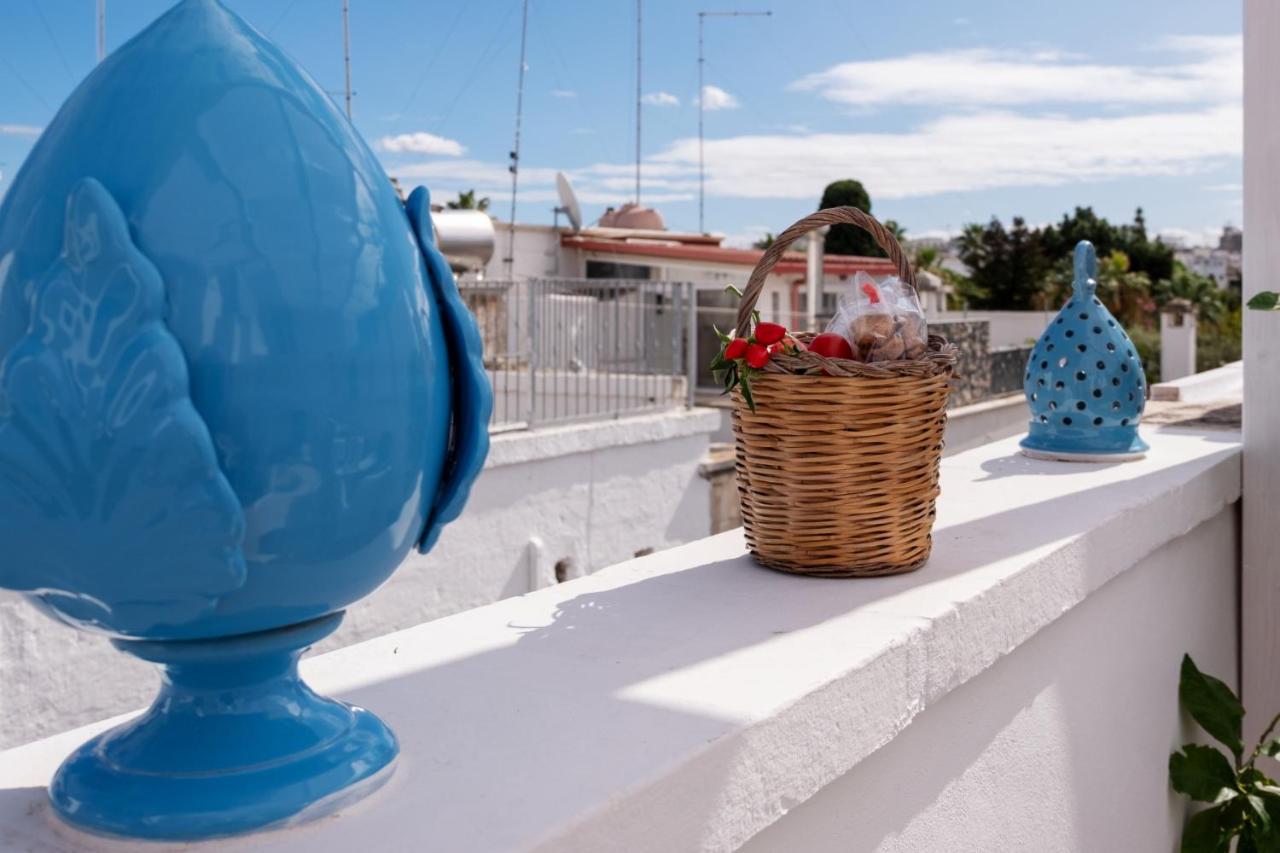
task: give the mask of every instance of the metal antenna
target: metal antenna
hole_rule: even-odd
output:
[[[106,38],[106,0],[97,0],[97,60],[99,63],[105,58],[106,52],[105,44]]]
[[[698,229],[700,233],[706,233],[704,225],[705,193],[704,123],[704,20],[708,17],[730,17],[771,16],[772,11],[701,11],[697,12],[698,20],[698,139],[699,167],[699,200]]]
[[[513,279],[514,250],[517,204],[518,179],[521,137],[523,92],[526,66],[526,52],[528,13],[529,5],[528,0],[523,0],[520,49],[520,56],[517,85],[516,117],[513,149],[510,153],[510,163],[509,170],[512,176],[511,201],[507,256],[504,260],[507,279]]]
[[[639,206],[641,198],[641,174],[642,140],[641,126],[642,118],[642,0],[636,0],[636,98],[635,102],[636,118],[636,130],[635,149],[636,153],[635,172],[635,203]]]
[[[343,0],[343,29],[344,51],[345,87],[345,99],[346,115],[350,121],[352,118],[352,95],[350,49],[349,6],[349,0]]]

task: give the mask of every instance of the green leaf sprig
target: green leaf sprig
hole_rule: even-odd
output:
[[[761,370],[775,351],[795,352],[796,341],[787,336],[785,328],[775,323],[762,323],[759,311],[753,310],[751,316],[751,327],[726,333],[712,326],[721,343],[720,349],[711,361],[710,366],[716,381],[723,386],[723,394],[728,394],[736,387],[740,387],[745,401],[753,413],[757,409],[751,387],[752,380]],[[743,294],[736,286],[730,285],[725,289],[741,299]]]
[[[1280,310],[1280,293],[1263,291],[1257,294],[1248,301],[1247,306],[1249,309],[1273,311]]]
[[[1256,746],[1245,760],[1242,727],[1245,711],[1238,697],[1225,683],[1200,671],[1188,654],[1184,656],[1180,670],[1179,703],[1203,730],[1230,751],[1232,760],[1217,748],[1189,743],[1170,756],[1169,771],[1172,788],[1196,801],[1211,804],[1188,820],[1181,841],[1181,853],[1227,853],[1233,838],[1238,838],[1236,853],[1280,853],[1280,786],[1255,766],[1259,756],[1280,757],[1280,739],[1273,737],[1280,715],[1274,717]]]

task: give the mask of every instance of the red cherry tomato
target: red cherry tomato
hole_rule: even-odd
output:
[[[747,350],[749,342],[745,339],[741,338],[737,338],[728,343],[723,354],[726,360],[735,360],[743,357]]]
[[[756,341],[761,344],[767,346],[780,341],[786,333],[786,329],[779,324],[768,322],[761,322],[756,325],[754,332],[754,336]]]
[[[826,332],[815,337],[808,345],[808,350],[830,358],[853,360],[854,354],[851,345],[842,335],[832,332]]]
[[[770,353],[766,348],[758,343],[751,343],[747,348],[745,359],[747,364],[751,367],[756,369],[763,368],[770,358]]]

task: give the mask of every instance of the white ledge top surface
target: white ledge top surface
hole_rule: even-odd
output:
[[[383,790],[335,815],[296,827],[197,846],[202,851],[698,851],[730,851],[895,737],[914,717],[1160,546],[1220,512],[1240,494],[1239,435],[1230,431],[1144,430],[1152,449],[1142,461],[1109,465],[1034,461],[1018,454],[1016,440],[1000,441],[945,459],[932,560],[918,573],[878,579],[826,580],[784,575],[759,567],[746,555],[740,529],[619,565],[581,579],[425,624],[305,661],[303,670],[316,688],[377,711],[396,731],[403,747],[397,772]],[[140,849],[70,834],[51,817],[42,791],[59,762],[80,742],[117,721],[108,721],[0,753],[0,849],[39,853]],[[149,845],[142,849],[187,849],[191,846]]]

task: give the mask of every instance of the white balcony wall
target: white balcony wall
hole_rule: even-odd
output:
[[[1179,659],[1189,651],[1206,670],[1235,681],[1239,543],[1236,508],[1242,480],[1238,433],[1166,427],[1143,429],[1152,449],[1142,462],[1091,465],[1028,460],[1007,439],[944,459],[932,558],[920,572],[874,579],[822,580],[767,571],[746,556],[740,529],[622,564],[578,579],[304,660],[303,673],[317,689],[372,709],[396,730],[403,748],[398,771],[383,790],[328,819],[211,845],[221,853],[459,850],[553,853],[934,853],[1112,853],[1171,853],[1188,806],[1167,788],[1167,755],[1193,734],[1176,703]],[[69,750],[115,721],[107,720],[0,754],[0,848],[65,853],[124,853],[137,847],[74,836],[54,826],[42,787]],[[386,595],[413,597],[413,582]],[[634,499],[618,511],[635,518]]]
[[[1150,555],[982,674],[922,713],[892,742],[748,842],[743,853],[924,853],[988,853],[994,851],[1168,853],[1178,848],[1186,800],[1170,791],[1167,781],[1167,755],[1195,736],[1176,707],[1180,656],[1188,651],[1202,668],[1236,686],[1239,514],[1233,506]]]
[[[717,412],[677,409],[667,413],[498,436],[463,516],[447,528],[429,556],[412,553],[388,583],[350,610],[343,626],[319,648],[331,649],[555,583],[557,562],[563,577],[579,577],[649,549],[661,549],[709,535],[711,522],[710,485],[698,472],[719,419]],[[42,615],[18,595],[0,592],[0,749],[135,708],[150,701],[158,684],[155,668],[113,649],[105,639],[69,629]]]
[[[992,349],[1028,346],[1038,340],[1057,311],[996,311],[974,310],[961,311],[928,312],[928,322],[950,322],[970,320],[986,320],[989,324],[989,344]]]

